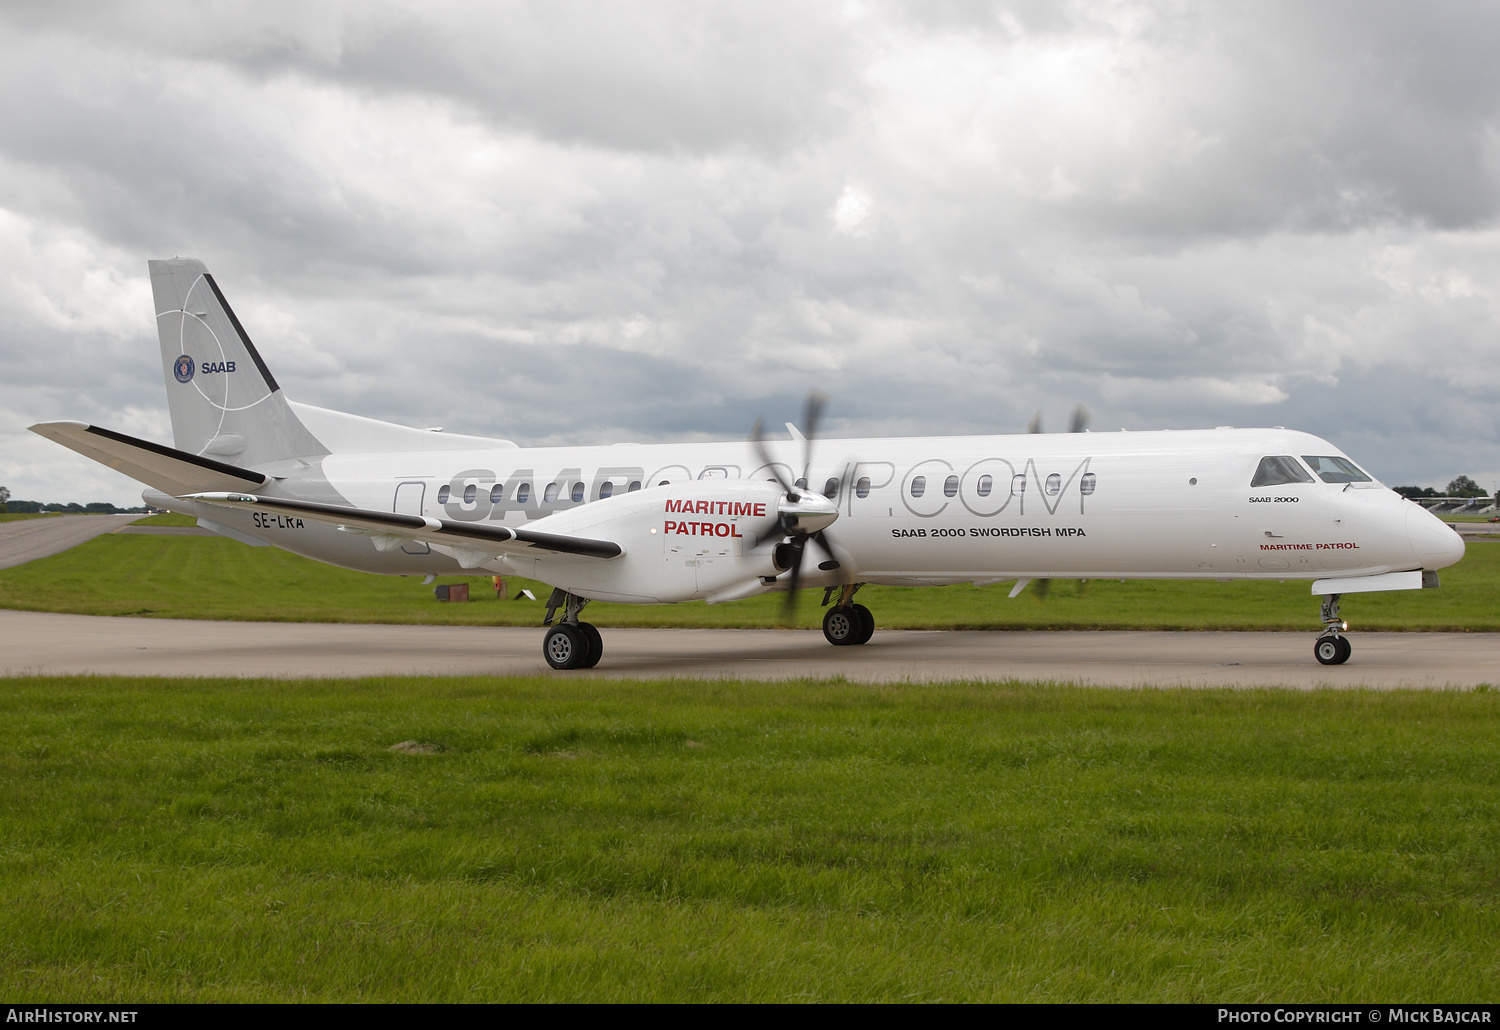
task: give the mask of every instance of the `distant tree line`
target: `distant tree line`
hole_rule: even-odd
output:
[[[148,510],[141,506],[126,508],[121,508],[107,502],[92,502],[87,504],[54,502],[40,502],[28,500],[12,500],[10,490],[0,485],[0,513],[27,513],[50,512],[112,514],[128,514],[143,513]]]
[[[1432,488],[1424,488],[1412,486],[1402,486],[1394,487],[1395,492],[1411,499],[1441,497],[1460,497],[1475,498],[1488,496],[1488,492],[1467,475],[1460,475],[1450,482],[1444,491],[1440,492]],[[1500,504],[1500,492],[1496,493],[1496,502]]]

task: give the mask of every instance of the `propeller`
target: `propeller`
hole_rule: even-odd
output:
[[[802,435],[804,446],[802,475],[792,483],[787,481],[779,464],[768,453],[763,434],[763,419],[757,419],[749,437],[760,462],[770,470],[785,494],[785,501],[779,507],[779,531],[786,537],[775,549],[776,564],[790,570],[784,615],[789,619],[794,610],[802,575],[802,566],[808,542],[812,541],[828,555],[828,561],[819,564],[828,571],[840,566],[822,529],[837,515],[832,499],[810,490],[808,484],[817,425],[829,397],[817,390],[809,393],[805,410]]]
[[[1069,431],[1071,433],[1085,432],[1091,417],[1090,414],[1081,403],[1075,409],[1072,415]]]
[[[1070,422],[1069,433],[1078,433],[1086,431],[1091,416],[1087,409],[1080,403],[1074,409]],[[1043,578],[1035,580],[1035,592],[1039,601],[1044,601],[1050,589],[1050,579]],[[1042,423],[1042,413],[1039,409],[1033,416],[1027,427],[1027,434],[1039,434],[1043,432]]]
[[[1083,405],[1079,404],[1074,409],[1070,422],[1069,433],[1085,432],[1091,419],[1091,415]],[[1027,424],[1026,433],[1031,434],[1040,434],[1044,432],[1042,420],[1042,411],[1038,410]]]

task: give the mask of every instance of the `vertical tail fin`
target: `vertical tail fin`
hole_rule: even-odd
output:
[[[203,263],[192,258],[149,261],[161,353],[176,448],[192,453],[220,458],[245,467],[294,458],[311,458],[329,453],[291,410],[282,391]]]

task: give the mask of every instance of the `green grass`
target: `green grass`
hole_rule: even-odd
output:
[[[197,525],[197,518],[192,516],[169,512],[168,513],[146,516],[132,522],[130,525],[153,526],[192,527]]]
[[[61,513],[0,513],[0,522],[6,522],[26,520],[40,518],[49,518],[62,517]]]
[[[56,556],[0,571],[0,607],[86,614],[247,620],[498,625],[539,625],[549,587],[512,577],[511,593],[529,585],[540,601],[496,601],[488,578],[441,577],[440,582],[470,582],[471,604],[438,604],[419,578],[377,576],[334,568],[272,548],[253,548],[221,538],[110,534]],[[1317,628],[1317,604],[1306,581],[1234,582],[1057,580],[1042,599],[1034,585],[1013,601],[1007,597],[1011,585],[920,588],[866,587],[857,597],[874,611],[881,628],[1304,630]],[[1342,610],[1357,630],[1500,630],[1500,546],[1473,542],[1461,564],[1442,571],[1442,589],[1346,596]],[[599,626],[765,627],[779,624],[783,602],[780,594],[720,605],[629,606],[594,603],[586,617]],[[795,624],[819,626],[821,591],[806,592]]]
[[[10,1000],[218,1001],[823,1000],[1491,1001],[1500,978],[1500,692],[1103,691],[1018,684],[855,685],[838,681],[777,683],[580,680],[551,678],[325,682],[13,678],[0,691],[0,995]],[[435,745],[430,755],[388,751],[406,739]]]

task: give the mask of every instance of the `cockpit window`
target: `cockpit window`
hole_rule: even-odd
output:
[[[1292,456],[1267,456],[1261,460],[1251,483],[1251,487],[1265,487],[1296,483],[1313,482],[1312,478]]]
[[[1371,478],[1346,458],[1338,456],[1303,456],[1303,459],[1325,483],[1336,484],[1371,482]]]

